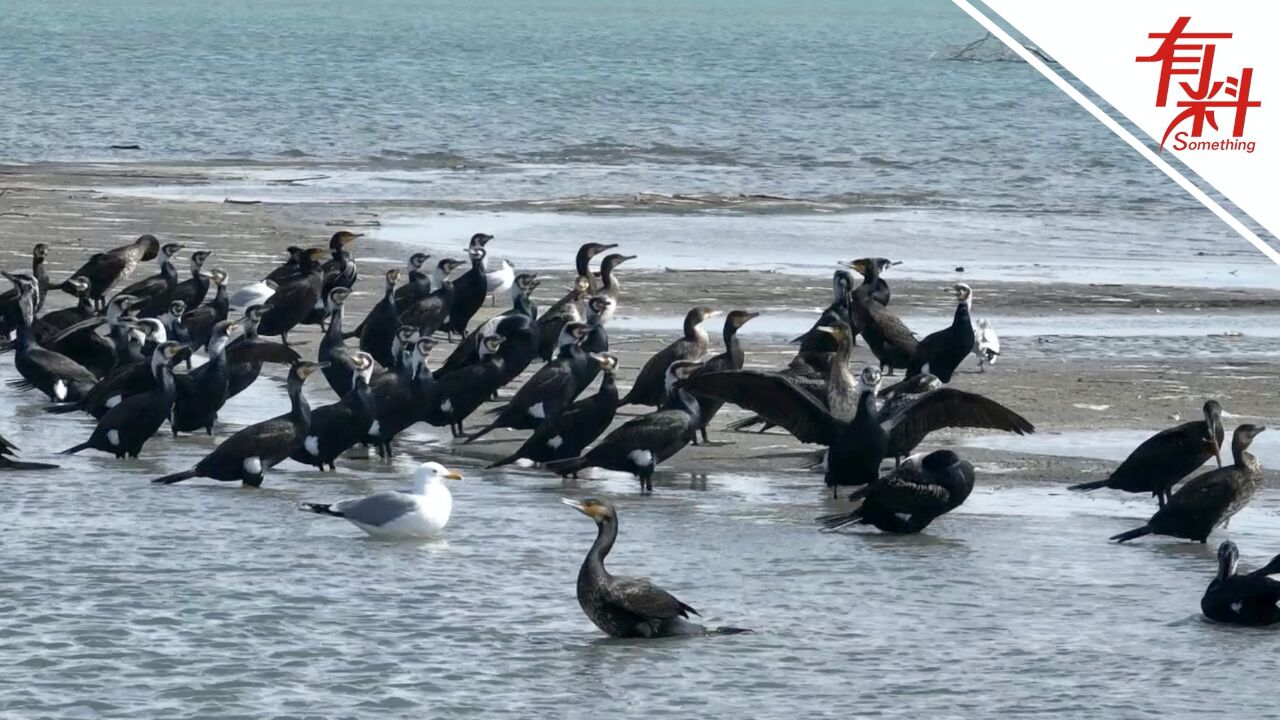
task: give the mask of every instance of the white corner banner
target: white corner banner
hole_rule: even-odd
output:
[[[1172,155],[1271,233],[1280,237],[1280,54],[1273,35],[1280,26],[1280,3],[1275,0],[1074,0],[1070,1],[986,0],[982,3],[1119,112],[1150,138],[1154,153],[1116,123],[1098,117],[1164,171],[1279,264],[1280,255],[1186,180],[1164,160]],[[954,1],[1008,43],[1012,40],[965,0]],[[1095,104],[1051,77],[1065,91],[1096,115],[1103,113]],[[1027,59],[1048,75],[1056,72],[1033,55]]]

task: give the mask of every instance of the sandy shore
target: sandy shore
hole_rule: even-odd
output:
[[[337,227],[371,227],[390,206],[370,204],[235,204],[162,201],[113,194],[111,189],[140,180],[182,183],[183,176],[170,173],[161,178],[139,178],[140,171],[72,166],[0,167],[0,265],[25,269],[34,242],[50,244],[50,272],[58,278],[78,265],[89,252],[127,242],[144,231],[214,253],[211,265],[228,270],[232,288],[257,280],[278,263],[287,244],[322,243]],[[1195,416],[1204,398],[1218,397],[1235,421],[1273,421],[1277,416],[1270,392],[1258,392],[1259,382],[1269,386],[1280,364],[1266,355],[1190,357],[1179,352],[1176,341],[1138,358],[1107,358],[1047,337],[1033,335],[1007,339],[1005,356],[993,370],[980,374],[969,364],[955,384],[999,400],[1027,416],[1042,433],[1100,430],[1156,429]],[[829,278],[754,272],[625,272],[619,272],[624,287],[619,328],[610,332],[622,366],[619,383],[625,387],[646,357],[679,333],[678,318],[694,303],[778,313],[815,313],[829,298]],[[976,313],[1042,319],[1054,336],[1071,334],[1071,329],[1052,326],[1056,316],[1147,316],[1164,313],[1266,314],[1280,308],[1280,291],[1078,284],[996,283],[975,284]],[[785,434],[728,434],[719,429],[743,413],[728,407],[712,426],[713,439],[731,441],[726,447],[689,447],[665,466],[677,476],[714,470],[748,473],[798,467],[802,460],[759,457],[803,449]],[[966,448],[966,455],[1000,470],[1000,482],[1033,480],[1059,482],[1096,476],[1112,466],[1105,462]],[[904,316],[924,316],[936,323],[915,328],[920,335],[944,326],[953,307],[938,282],[892,281],[894,309]],[[402,265],[411,248],[373,239],[355,249],[364,278],[348,306],[354,324],[376,300],[379,289],[373,280],[383,267]],[[744,334],[749,367],[779,367],[794,353],[784,336],[802,333],[808,324],[799,320],[788,332]],[[506,455],[525,434],[499,431],[490,440],[451,450],[480,460]],[[537,298],[545,307],[559,298],[571,279],[571,257],[557,267],[535,268],[545,280]],[[626,319],[641,316],[673,319],[669,328],[626,331]],[[425,238],[426,248],[460,254],[462,238]],[[946,444],[976,433],[950,432],[934,435],[926,447]],[[294,337],[314,349],[316,334],[312,330]],[[490,247],[500,257],[503,243],[520,240],[499,237]],[[860,346],[854,360],[869,360],[869,352]],[[448,437],[441,429],[425,429],[431,437]],[[10,402],[37,402],[25,395]],[[55,305],[70,298],[55,295]]]

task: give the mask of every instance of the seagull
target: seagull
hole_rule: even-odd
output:
[[[978,322],[979,328],[974,341],[973,353],[978,359],[980,371],[985,372],[984,363],[994,365],[1000,353],[1000,343],[993,327],[988,319],[984,318]]]
[[[255,305],[264,304],[274,293],[277,288],[277,284],[269,280],[265,280],[243,287],[232,294],[229,302],[230,308],[243,309]]]
[[[300,509],[323,515],[345,518],[371,536],[384,539],[429,538],[438,536],[450,519],[453,498],[442,480],[460,480],[463,476],[435,462],[428,462],[419,466],[414,473],[411,492],[384,491],[361,498],[343,500],[332,504],[304,503]]]
[[[487,289],[488,293],[493,294],[493,301],[496,306],[496,299],[498,294],[504,293],[509,291],[514,283],[515,277],[514,267],[507,260],[503,259],[500,268],[486,273]]]

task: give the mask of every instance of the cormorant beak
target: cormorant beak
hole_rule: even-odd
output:
[[[890,261],[889,264],[890,267],[899,265],[903,264],[904,261]]]
[[[820,332],[828,334],[834,336],[836,332],[835,328],[831,326],[817,326],[815,329]]]
[[[594,521],[599,522],[600,518],[592,511],[592,509],[583,502],[567,498],[562,498],[561,502],[566,505],[575,509],[593,519]]]

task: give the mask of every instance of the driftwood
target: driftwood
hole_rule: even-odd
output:
[[[299,183],[316,180],[328,179],[332,176],[324,175],[319,175],[315,176],[267,180],[267,185],[293,185]]]
[[[140,150],[141,146],[138,144],[114,144],[110,145],[110,149],[121,150]]]
[[[225,198],[223,202],[227,204],[252,205],[261,204],[262,200],[241,200],[229,198]]]

